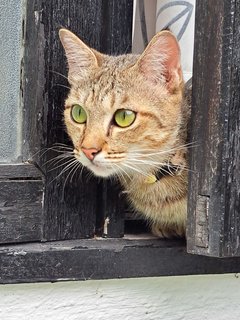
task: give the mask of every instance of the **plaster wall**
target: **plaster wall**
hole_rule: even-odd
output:
[[[237,275],[229,274],[227,275],[191,276],[131,279],[77,282],[43,283],[0,286],[0,320],[6,320],[104,320],[227,320],[240,320],[240,279]]]
[[[1,131],[0,138],[0,162],[16,162],[21,152],[21,109],[19,100],[20,94],[20,77],[21,51],[22,13],[23,4],[24,0],[0,0],[0,62],[0,111],[1,109],[0,124]]]

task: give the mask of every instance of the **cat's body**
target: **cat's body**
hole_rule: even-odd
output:
[[[127,194],[129,200],[135,210],[140,212],[151,222],[153,233],[160,237],[183,236],[185,232],[187,187],[186,154],[186,143],[187,121],[189,114],[189,108],[184,99],[184,86],[179,60],[180,54],[178,45],[174,37],[170,32],[166,31],[152,41],[142,56],[126,55],[115,57],[103,55],[89,48],[70,32],[62,29],[60,36],[65,49],[69,65],[69,80],[71,87],[64,114],[67,131],[73,142],[75,157],[97,176],[107,177],[113,175],[117,175]],[[163,174],[157,179],[159,171]]]

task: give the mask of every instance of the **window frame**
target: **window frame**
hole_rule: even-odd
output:
[[[71,8],[62,0],[53,6],[52,1],[36,0],[26,2],[26,13],[23,24],[24,55],[22,65],[22,81],[21,85],[23,113],[23,162],[18,164],[0,164],[0,193],[3,201],[2,210],[8,208],[10,218],[8,236],[2,234],[0,249],[0,283],[9,283],[47,281],[99,279],[201,274],[239,272],[240,268],[240,257],[224,259],[188,254],[183,240],[162,240],[142,237],[131,239],[126,238],[122,239],[124,227],[123,204],[119,187],[106,182],[89,181],[82,188],[82,198],[80,202],[70,198],[59,201],[59,186],[65,182],[66,174],[49,185],[59,172],[45,174],[44,162],[49,160],[44,156],[39,157],[38,151],[57,142],[66,140],[62,129],[57,131],[55,126],[61,124],[60,113],[56,106],[63,103],[64,93],[58,90],[53,92],[56,79],[50,70],[66,74],[65,57],[57,36],[58,28],[64,26],[79,34],[89,44],[102,52],[119,54],[131,49],[131,25],[132,1],[96,0],[91,2],[93,12],[89,12],[85,1],[71,0]],[[190,174],[190,182],[188,240],[188,251],[192,253],[223,256],[223,251],[212,250],[217,243],[208,240],[207,251],[196,246],[196,225],[199,221],[201,209],[194,207],[194,202],[199,191],[196,187],[196,175]],[[202,22],[211,18],[205,13],[205,18],[198,18],[206,9],[213,10],[212,1],[202,0],[197,2],[194,75],[193,80],[193,101],[195,113],[198,105],[202,108],[203,100],[199,90],[198,71],[203,70],[200,80],[205,78],[207,72],[198,61],[198,55],[204,52],[198,44],[204,39],[199,28]],[[84,25],[92,21],[94,14],[98,17],[98,33],[83,33]],[[79,191],[79,183],[75,180],[72,186],[66,185],[66,193],[78,195]],[[191,169],[200,170],[194,165],[198,154],[195,147],[190,150]],[[228,12],[238,0],[231,0],[231,6],[224,0],[219,14]],[[194,120],[192,120],[191,133],[193,138],[199,134],[199,125],[194,132]],[[35,199],[31,205],[32,215],[25,209],[29,204],[29,199]],[[103,226],[107,217],[110,222],[106,234]],[[220,98],[225,94],[224,86],[219,86]],[[22,221],[26,221],[24,231],[17,225]],[[222,225],[213,231],[222,235]],[[201,226],[207,230],[213,225],[207,225],[208,221]],[[214,213],[208,212],[208,218],[214,219]],[[55,116],[57,125],[52,125]],[[15,193],[11,188],[15,183]],[[96,216],[96,208],[101,209]],[[97,194],[93,198],[88,194]],[[96,233],[99,238],[92,238]],[[221,38],[218,43],[221,48]],[[228,59],[228,66],[232,60]],[[106,25],[102,26],[103,19]],[[207,90],[207,84],[203,87]]]
[[[240,204],[239,200],[240,162],[239,150],[240,140],[239,130],[240,126],[240,113],[239,98],[240,86],[239,77],[240,55],[239,45],[240,41],[240,0],[221,1],[216,4],[208,0],[197,0],[196,5],[195,34],[193,80],[192,111],[190,130],[191,140],[198,144],[190,150],[190,166],[189,189],[187,246],[190,253],[221,257],[240,256],[240,246],[239,242],[240,232]]]
[[[70,240],[41,243],[30,243],[15,245],[0,246],[0,283],[45,282],[51,282],[67,280],[84,280],[111,279],[143,277],[170,276],[205,274],[234,273],[239,273],[240,258],[229,258],[225,259],[187,254],[185,241],[179,240],[137,239],[101,239],[90,239]]]

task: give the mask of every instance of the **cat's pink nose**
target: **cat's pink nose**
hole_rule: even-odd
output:
[[[84,147],[81,148],[86,157],[90,160],[93,160],[96,155],[96,154],[100,151],[94,148],[90,148],[89,149],[87,148],[82,148]]]

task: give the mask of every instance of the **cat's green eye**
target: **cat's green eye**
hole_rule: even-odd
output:
[[[121,110],[117,110],[114,116],[115,124],[122,128],[130,126],[134,121],[136,117],[136,113],[134,111],[123,109],[119,109]]]
[[[76,104],[72,106],[71,113],[72,119],[76,122],[80,124],[82,124],[86,122],[87,118],[87,116],[86,112],[83,107],[77,104]]]

